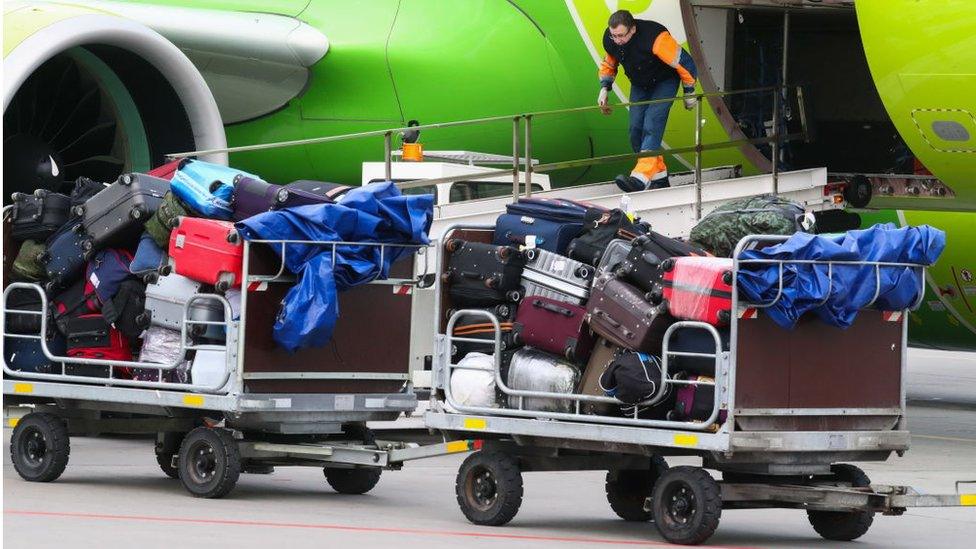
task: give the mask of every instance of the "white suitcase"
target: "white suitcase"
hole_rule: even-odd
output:
[[[139,320],[145,325],[158,326],[175,330],[181,330],[184,309],[189,298],[199,292],[201,284],[181,275],[173,273],[166,276],[159,277],[157,281],[147,285],[145,302],[146,316]],[[224,321],[224,310],[222,304],[215,300],[197,300],[191,306],[188,315],[191,320],[216,321]],[[201,335],[205,332],[210,331],[206,325],[197,325],[194,335]]]
[[[593,266],[538,248],[527,250],[527,262],[523,272],[521,283],[523,291],[522,298],[529,296],[541,296],[576,305],[584,305],[589,296],[589,289],[595,270]]]

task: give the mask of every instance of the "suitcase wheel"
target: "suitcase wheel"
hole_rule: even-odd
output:
[[[131,209],[129,213],[130,218],[134,220],[139,219],[143,217],[145,213],[144,209],[140,206],[136,206]]]
[[[50,194],[50,191],[46,189],[38,188],[40,189],[35,189],[33,193],[34,196],[39,198],[43,198]]]
[[[228,241],[226,242],[236,245],[240,242],[240,235],[236,230],[232,230],[228,232],[226,239]]]
[[[123,174],[119,179],[119,183],[127,186],[132,184],[133,180],[132,175],[130,174]]]
[[[286,203],[289,196],[289,192],[286,188],[282,188],[277,191],[276,196],[276,202],[280,205]]]
[[[485,279],[484,283],[487,288],[492,289],[498,288],[499,281],[498,277],[489,277]]]
[[[93,246],[93,243],[91,239],[86,239],[81,242],[81,247],[86,253],[92,250]]]
[[[511,256],[512,252],[511,248],[507,247],[499,247],[497,251],[498,258],[504,261],[508,260]]]
[[[522,298],[522,294],[518,291],[513,290],[508,293],[507,296],[509,300],[516,303],[520,302]]]
[[[663,294],[659,291],[652,291],[644,294],[644,299],[650,303],[655,305],[659,305],[663,300]]]
[[[144,329],[148,328],[150,324],[151,320],[151,312],[145,311],[135,317],[135,322],[137,327]]]
[[[162,276],[167,276],[171,274],[173,269],[171,265],[168,264],[163,266],[159,268],[159,274]]]
[[[732,271],[726,271],[723,273],[723,277],[722,279],[724,284],[731,286],[733,282],[733,276]]]
[[[230,287],[230,283],[225,280],[220,280],[215,285],[215,290],[221,293],[226,292]]]
[[[448,284],[451,282],[452,277],[451,273],[442,273],[441,278],[443,283]]]
[[[535,249],[533,248],[534,249],[529,249],[525,251],[525,255],[527,260],[530,261],[534,261],[536,258],[537,254]]]
[[[154,284],[158,282],[160,276],[158,272],[152,272],[144,275],[143,280],[144,284]]]
[[[584,279],[590,279],[592,275],[590,268],[586,266],[581,266],[577,268],[575,275],[579,278]]]
[[[720,310],[717,315],[718,322],[723,325],[725,325],[729,323],[731,319],[731,310]]]
[[[445,248],[449,253],[453,253],[457,251],[461,246],[463,242],[458,239],[450,239],[445,243]]]
[[[668,272],[674,269],[675,263],[674,258],[669,258],[664,260],[661,264],[661,268],[664,272]]]
[[[507,305],[500,305],[496,307],[496,316],[506,319],[510,317],[511,313],[511,308]]]
[[[15,202],[19,201],[24,199],[26,195],[24,193],[16,192],[11,194],[11,200]]]

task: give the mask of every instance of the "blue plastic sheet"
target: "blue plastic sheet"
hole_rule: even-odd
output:
[[[171,180],[171,188],[174,194],[193,209],[205,217],[218,219],[229,220],[233,212],[231,202],[234,189],[234,181],[238,175],[260,180],[258,176],[229,167],[191,159],[187,159],[181,163]]]
[[[433,218],[433,195],[402,195],[392,182],[382,182],[352,189],[345,196],[341,204],[310,205],[262,213],[237,223],[237,228],[246,240],[299,240],[417,244],[429,244],[428,232]],[[331,246],[288,244],[284,259],[285,267],[297,276],[298,282],[286,295],[274,326],[274,340],[290,352],[303,347],[325,345],[330,339],[339,314],[338,293],[351,287],[387,277],[391,264],[399,258],[414,252],[413,248],[387,247],[383,253],[378,246],[337,246],[334,266]],[[273,246],[280,256],[280,246]]]
[[[853,323],[858,310],[870,306],[881,310],[898,311],[909,307],[917,300],[919,291],[924,291],[919,271],[912,267],[881,266],[879,282],[874,266],[835,264],[831,273],[827,265],[785,264],[783,270],[783,292],[776,304],[764,310],[779,326],[792,329],[802,315],[811,312],[828,324],[845,328]],[[935,263],[945,246],[945,232],[926,225],[900,228],[890,223],[836,235],[814,235],[797,232],[784,243],[758,250],[745,250],[739,259],[813,260],[824,261],[864,261],[929,265]],[[741,297],[751,303],[761,304],[773,301],[778,293],[779,270],[776,264],[742,263],[738,276],[738,284]]]

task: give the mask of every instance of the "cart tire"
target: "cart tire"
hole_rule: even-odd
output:
[[[623,520],[635,522],[645,522],[652,519],[652,512],[644,510],[644,504],[647,498],[652,496],[655,484],[662,474],[668,470],[668,465],[662,457],[655,456],[650,459],[649,469],[638,469],[626,470],[618,469],[608,471],[605,484],[606,496],[612,510]]]
[[[216,428],[198,427],[191,431],[182,442],[179,453],[178,466],[180,479],[186,489],[195,497],[210,498],[219,498],[228,494],[235,486],[241,471],[241,460],[237,444],[228,430]]]
[[[181,444],[185,435],[184,433],[170,432],[162,434],[163,440],[156,442],[155,451],[157,462],[162,472],[172,479],[179,479],[179,468],[172,465],[174,456],[178,456]]]
[[[516,458],[503,453],[488,451],[479,451],[467,457],[460,467],[456,481],[456,493],[458,502],[462,512],[469,521],[477,525],[500,526],[510,522],[516,515],[522,502],[523,490],[522,476]]]
[[[874,512],[868,511],[808,511],[808,519],[816,532],[825,539],[836,541],[851,541],[864,535],[873,523]],[[870,479],[861,469],[853,465],[845,464],[835,464],[830,467],[837,481],[850,482],[853,487],[863,487],[870,486]]]
[[[69,437],[66,425],[59,417],[48,413],[35,412],[27,415],[19,420],[12,433],[10,445],[11,460],[17,473],[25,480],[33,482],[50,482],[59,478],[64,471],[69,460],[70,448]]]
[[[335,491],[342,494],[357,495],[365,494],[375,487],[380,480],[382,469],[375,467],[369,467],[367,468],[352,468],[348,469],[332,468],[324,468],[323,472],[328,483]]]
[[[690,466],[681,466],[671,468],[664,472],[655,484],[652,501],[652,512],[655,525],[662,536],[669,542],[688,545],[700,544],[710,538],[717,528],[720,520],[722,505],[720,488],[718,484],[704,469]]]

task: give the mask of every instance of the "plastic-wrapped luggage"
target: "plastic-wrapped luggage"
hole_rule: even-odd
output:
[[[318,193],[310,192],[298,186],[283,186],[248,177],[240,176],[234,181],[234,191],[232,196],[233,220],[242,220],[262,212],[291,207],[335,202],[324,193]]]
[[[168,249],[174,272],[200,282],[213,285],[221,292],[241,284],[243,264],[243,241],[232,223],[224,221],[187,217],[183,217],[171,234]]]
[[[521,349],[515,353],[510,364],[506,382],[509,389],[572,394],[579,380],[579,370],[574,366],[564,362],[553,356],[540,351],[529,349]],[[518,409],[521,401],[521,408],[527,410],[559,412],[570,413],[576,408],[572,400],[559,400],[548,398],[537,398],[508,395],[508,407]]]
[[[142,335],[142,343],[138,361],[162,364],[171,364],[180,359],[185,351],[181,352],[180,345],[180,331],[158,326],[149,326]],[[149,370],[155,372],[157,370]]]
[[[569,243],[566,254],[571,258],[595,266],[599,264],[604,253],[612,240],[619,239],[630,241],[645,233],[647,229],[643,224],[633,221],[627,213],[620,209],[606,210],[602,208],[589,208],[585,214],[583,232]]]
[[[168,248],[171,231],[177,226],[180,217],[185,216],[191,216],[190,211],[186,205],[170,191],[164,195],[163,200],[158,209],[148,221],[145,226],[146,231],[157,245],[164,250]]]
[[[27,240],[22,243],[11,267],[13,278],[18,281],[31,282],[36,282],[44,280],[47,274],[42,259],[45,258],[46,245],[31,240]]]
[[[526,262],[521,281],[522,296],[540,296],[578,305],[584,304],[589,296],[589,289],[595,270],[592,266],[539,248],[525,250]]]
[[[458,363],[458,367],[452,370],[450,382],[451,393],[454,400],[460,405],[478,407],[500,407],[497,398],[497,389],[494,373],[494,356],[479,352],[473,352],[468,354]]]
[[[621,412],[627,415],[633,415],[635,405],[641,417],[647,419],[664,419],[671,410],[674,402],[672,386],[663,380],[660,359],[656,356],[638,352],[624,351],[616,356],[601,375],[600,384],[608,394],[625,403],[621,408]],[[663,394],[662,398],[652,406],[638,406],[643,402]]]
[[[592,206],[564,199],[522,198],[517,203],[506,205],[506,213],[497,218],[494,235],[494,244],[510,246],[527,245],[526,236],[532,234],[535,238],[535,246],[560,255],[565,255],[569,243],[581,233],[586,212]]]
[[[456,307],[472,307],[491,306],[511,300],[513,292],[517,292],[526,261],[525,254],[512,247],[475,242],[467,242],[457,239],[446,241],[445,248],[449,255],[444,281],[449,286],[449,294]]]
[[[233,209],[230,204],[233,193],[233,184],[236,177],[242,176],[258,179],[255,175],[228,167],[192,159],[183,159],[170,181],[173,194],[200,215],[210,218],[228,220],[233,216]]]
[[[515,341],[557,355],[562,356],[571,361],[583,363],[588,359],[593,347],[594,337],[585,321],[586,309],[580,306],[541,296],[525,296],[521,303],[514,324]]]
[[[89,255],[95,250],[111,246],[126,246],[137,241],[137,237],[148,219],[155,213],[169,188],[168,181],[143,174],[133,173],[120,176],[118,180],[88,200],[80,207],[83,211],[82,227],[88,238],[82,245]]]
[[[12,238],[17,241],[32,240],[39,241],[47,238],[68,221],[71,205],[71,201],[69,197],[62,194],[51,192],[45,189],[36,189],[33,194],[13,193],[12,197],[13,203],[10,216],[11,224],[10,229]]]
[[[798,203],[773,194],[765,194],[732,201],[719,206],[699,221],[691,231],[690,240],[718,256],[729,257],[737,244],[744,237],[751,234],[788,235],[813,229],[810,224],[806,230],[801,222],[804,218],[804,207]]]
[[[592,330],[610,341],[628,349],[652,353],[659,353],[665,331],[674,320],[669,314],[665,303],[656,304],[647,300],[647,294],[611,276],[603,275],[595,280],[587,308],[587,320]]]
[[[731,319],[733,268],[733,261],[729,258],[703,257],[680,257],[669,259],[661,265],[664,270],[663,282],[663,295],[671,315],[680,319],[706,322],[715,326],[727,326]]]

